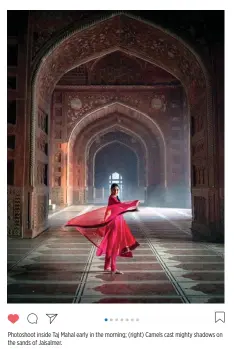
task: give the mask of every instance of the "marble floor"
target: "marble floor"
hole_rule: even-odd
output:
[[[66,221],[78,214],[91,210],[95,206],[73,206],[50,215],[50,228],[34,240],[8,240],[8,303],[224,303],[224,246],[220,244],[212,244],[193,241],[190,233],[191,215],[191,210],[141,207],[139,212],[124,214],[125,218],[132,232],[140,243],[140,247],[134,252],[134,258],[118,258],[118,267],[125,274],[112,276],[103,272],[104,259],[96,256],[96,248],[91,244],[73,228],[64,231],[60,228]]]

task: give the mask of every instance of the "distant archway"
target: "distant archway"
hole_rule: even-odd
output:
[[[96,151],[93,156],[90,153],[91,149],[92,149],[97,138],[108,134],[114,131],[119,131],[122,133],[131,136],[139,143],[136,144],[141,145],[142,151],[142,155],[140,159],[140,154],[138,154],[136,150],[133,143],[131,148],[137,154],[138,160],[138,175],[141,176],[141,185],[147,186],[148,180],[148,175],[149,157],[147,145],[140,135],[131,130],[132,129],[127,128],[121,124],[115,124],[111,126],[103,129],[93,135],[88,142],[86,146],[85,153],[86,166],[85,166],[88,170],[88,179],[86,174],[86,180],[88,184],[93,186],[94,170],[95,165],[94,164],[96,155]],[[101,146],[105,146],[108,142],[102,143],[103,144],[97,147],[98,150]],[[90,174],[92,179],[89,178]],[[141,171],[144,174],[140,174]],[[126,143],[123,144],[127,145]]]
[[[130,192],[132,192],[132,188],[134,188],[135,195],[137,195],[137,190],[140,191],[138,186],[140,165],[139,167],[140,160],[138,155],[134,148],[120,141],[114,141],[108,142],[99,146],[94,155],[93,163],[94,165],[93,172],[94,170],[94,187],[95,191],[99,189],[104,189],[105,197],[105,201],[110,193],[110,185],[109,187],[110,176],[112,173],[116,173],[121,174],[121,183],[119,178],[114,177],[113,180],[116,179],[121,186],[120,189],[120,196],[126,199]],[[142,189],[144,192],[144,187]]]

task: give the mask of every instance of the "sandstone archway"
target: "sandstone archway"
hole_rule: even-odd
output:
[[[85,155],[86,163],[86,167],[88,162],[91,171],[87,171],[89,173],[91,172],[91,177],[88,181],[90,185],[94,185],[94,163],[95,159],[94,156],[100,147],[104,146],[102,142],[94,151],[94,155],[91,151],[97,138],[107,134],[114,131],[119,131],[130,136],[141,145],[141,150],[142,150],[141,154],[138,154],[136,149],[134,149],[133,143],[131,148],[136,152],[138,158],[139,170],[138,174],[141,178],[141,185],[147,186],[148,178],[148,169],[149,151],[145,142],[140,135],[136,133],[130,129],[120,124],[115,124],[105,128],[96,133],[91,137],[86,146]],[[123,143],[128,147],[127,143]],[[108,141],[104,143],[105,145]],[[118,142],[118,140],[115,141]]]
[[[166,142],[162,131],[158,124],[144,112],[131,106],[118,101],[114,103],[106,104],[102,107],[95,110],[83,116],[82,119],[77,122],[70,134],[68,142],[69,146],[68,147],[68,154],[72,151],[76,138],[83,128],[92,123],[109,114],[117,113],[125,115],[134,120],[138,121],[151,129],[157,139],[159,143],[162,154],[164,159],[164,163],[166,163]]]
[[[86,146],[85,154],[85,158],[87,159],[89,154],[90,149],[95,140],[96,137],[99,137],[109,132],[114,131],[121,131],[134,137],[140,142],[145,152],[146,163],[148,159],[148,151],[147,146],[144,140],[141,136],[132,130],[122,125],[118,124],[114,124],[101,130],[93,135],[89,140]]]
[[[67,201],[70,205],[73,201],[73,187],[74,183],[73,178],[73,174],[75,171],[74,165],[76,161],[74,154],[74,147],[80,134],[82,135],[82,146],[87,142],[86,137],[83,137],[84,131],[86,128],[90,129],[93,124],[96,124],[106,117],[108,117],[107,125],[112,119],[114,124],[116,118],[117,118],[119,127],[123,129],[125,124],[126,124],[125,119],[136,123],[142,130],[138,130],[137,136],[141,141],[145,149],[146,162],[148,165],[147,154],[148,152],[146,143],[143,138],[147,139],[154,138],[154,143],[159,144],[160,172],[159,174],[160,178],[161,186],[164,187],[167,185],[166,166],[167,163],[166,158],[167,151],[166,144],[163,133],[160,128],[159,125],[146,114],[129,106],[118,102],[108,104],[103,106],[103,107],[93,111],[84,116],[74,127],[70,134],[67,149],[68,149],[67,176]],[[84,164],[84,171],[83,175],[86,179],[82,179],[85,186],[86,186],[87,173],[87,164]],[[82,163],[84,162],[82,154],[79,158]],[[148,173],[146,167],[146,177],[147,175],[146,184],[148,181]],[[130,130],[131,125],[126,126],[129,130]],[[77,148],[81,149],[81,143]],[[94,132],[93,137],[98,134]],[[129,132],[134,133],[132,131],[127,131]]]
[[[209,76],[199,56],[184,42],[179,38],[163,29],[127,15],[117,15],[93,24],[86,28],[78,28],[72,32],[68,32],[62,40],[55,41],[49,51],[45,53],[36,71],[32,86],[33,90],[32,103],[31,160],[31,183],[33,187],[33,198],[31,208],[34,219],[32,228],[35,236],[47,227],[47,211],[40,208],[45,204],[49,189],[39,186],[36,180],[38,163],[46,164],[46,160],[37,147],[38,121],[38,114],[42,112],[48,115],[51,95],[56,83],[64,73],[77,66],[94,58],[99,57],[116,50],[122,51],[145,60],[166,70],[179,79],[184,87],[188,98],[191,124],[191,146],[193,150],[192,163],[193,174],[192,178],[193,228],[203,234],[211,234],[210,229],[218,229],[219,215],[219,193],[215,187],[217,180],[217,172],[215,166],[215,135],[216,127],[212,112],[212,103],[211,86]],[[200,183],[200,167],[204,170],[204,182]],[[195,156],[199,150],[203,149],[199,157]]]

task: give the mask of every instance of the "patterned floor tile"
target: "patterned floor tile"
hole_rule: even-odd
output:
[[[73,255],[75,254],[69,255],[45,255],[41,254],[41,256],[36,256],[33,254],[31,254],[29,258],[28,256],[27,259],[30,259],[31,263],[33,260],[35,263],[40,262],[40,263],[55,262],[59,263],[62,262],[86,262],[88,257],[88,255],[87,254],[83,255]]]
[[[8,274],[11,279],[15,282],[21,282],[21,283],[33,281],[44,282],[49,282],[47,281],[54,282],[61,281],[65,282],[70,281],[74,281],[78,283],[81,279],[83,274],[83,271],[73,271],[69,270],[69,272],[67,271],[59,271],[61,270],[55,271],[47,271],[36,270],[38,271],[32,270],[34,271],[21,271],[23,272],[18,271],[14,272],[12,271]]]
[[[145,263],[137,263],[139,264],[133,263],[128,263],[119,261],[117,264],[118,268],[122,270],[121,271],[125,272],[138,271],[144,272],[151,271],[163,270],[162,266],[158,263],[157,262]],[[103,271],[104,265],[104,263],[96,263],[94,261],[90,267],[90,271],[96,271],[98,272]]]
[[[165,262],[174,262],[191,263],[200,263],[201,261],[201,257],[199,256],[171,256],[173,257],[165,258],[164,257]],[[202,259],[202,263],[218,263],[216,262],[224,263],[224,261],[222,257],[218,256],[203,256]]]
[[[11,296],[8,297],[7,300],[8,303],[31,304],[58,304],[69,303],[67,304],[73,303],[74,297],[68,296],[67,297],[63,296],[59,296],[53,295],[50,297],[44,297],[46,296],[41,297],[37,295],[38,296],[31,297],[27,294],[25,294],[22,298],[21,295]]]
[[[167,249],[161,249],[157,248],[159,254],[161,255],[169,258],[169,256],[197,256],[201,257],[206,256],[212,256],[216,257],[217,255],[215,252],[207,249]]]
[[[179,282],[180,287],[183,289],[186,295],[191,295],[189,296],[196,295],[207,295],[212,294],[213,296],[217,295],[219,296],[224,294],[224,285],[222,282],[220,283],[208,281],[209,282]]]
[[[129,272],[125,273],[122,275],[118,275],[118,282],[124,282],[128,283],[133,282],[144,282],[151,281],[155,282],[160,281],[169,281],[168,277],[162,270],[157,272],[153,271],[149,272]],[[89,274],[87,280],[88,281],[103,281],[103,282],[112,280],[109,274],[105,273],[96,273],[94,274]],[[116,281],[117,277],[115,280]]]
[[[184,281],[208,281],[210,282],[215,281],[224,282],[224,275],[223,271],[218,272],[218,271],[213,272],[199,271],[201,272],[197,271],[198,272],[193,271],[193,272],[186,273],[188,272],[172,272],[172,274],[176,279],[178,283]]]
[[[77,288],[77,284],[59,283],[52,284],[48,284],[43,282],[44,283],[39,284],[33,283],[32,284],[22,283],[12,284],[8,285],[8,294],[12,295],[17,294],[23,295],[27,294],[40,295],[58,295],[64,295],[75,296],[75,293]]]
[[[131,295],[136,295],[134,296],[141,295],[145,296],[149,295],[151,296],[162,295],[177,295],[176,291],[173,286],[170,282],[157,283],[153,283],[147,284],[146,282],[142,283],[137,283],[133,284],[127,283],[115,283],[115,277],[113,282],[105,283],[100,283],[99,285],[89,282],[86,283],[85,288],[83,292],[83,296],[96,295],[122,295],[126,296]]]
[[[151,297],[153,298],[147,297],[133,297],[135,298],[127,297],[121,297],[123,298],[117,297],[82,297],[80,301],[80,303],[98,303],[105,304],[116,303],[120,304],[133,303],[143,304],[145,303],[149,304],[156,303],[170,303],[174,304],[179,303],[183,303],[182,299],[179,297]]]
[[[175,209],[161,209],[142,207],[140,212],[126,214],[125,218],[129,225],[131,230],[141,245],[134,253],[134,258],[118,258],[117,265],[125,274],[113,276],[103,272],[104,258],[97,257],[95,248],[74,228],[60,229],[63,224],[78,213],[90,210],[93,206],[73,206],[52,215],[50,219],[51,228],[33,240],[8,240],[8,303],[15,303],[224,303],[224,246],[219,244],[210,244],[193,241],[190,231],[191,217],[189,210]]]
[[[209,296],[211,297],[203,296],[199,297],[193,296],[188,296],[190,303],[197,303],[201,304],[208,303],[225,303],[224,298],[223,296]]]
[[[137,264],[153,262],[157,262],[157,260],[156,256],[152,255],[152,256],[145,255],[147,256],[134,254],[134,257],[132,258],[125,258],[121,257],[117,258],[117,263],[128,263],[126,264],[132,263]],[[103,262],[104,265],[104,262],[105,258],[103,257],[96,257],[96,255],[93,259],[93,262],[98,262],[96,261]]]
[[[171,263],[173,264],[167,263],[167,266],[168,268],[171,272],[176,271],[200,271],[207,270],[207,271],[211,270],[212,271],[223,271],[224,269],[224,264],[222,263],[211,263],[213,264],[207,263],[184,263]]]
[[[35,272],[40,271],[44,271],[50,273],[48,272],[55,271],[67,272],[74,271],[82,271],[86,268],[86,263],[66,263],[68,262],[62,263],[45,263],[43,262],[39,264],[40,263],[32,263],[28,264],[24,261],[20,264],[19,264],[12,269],[11,272],[14,271],[22,270]]]

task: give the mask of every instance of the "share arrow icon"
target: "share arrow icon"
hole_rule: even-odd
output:
[[[50,320],[50,324],[54,321],[58,314],[46,314],[49,318]]]

